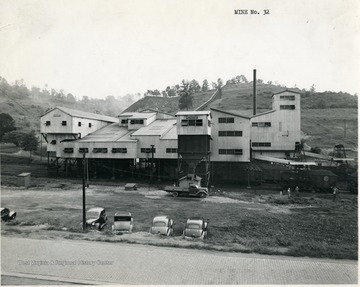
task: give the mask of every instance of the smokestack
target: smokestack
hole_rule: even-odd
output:
[[[253,72],[253,115],[256,115],[256,69],[254,69]]]

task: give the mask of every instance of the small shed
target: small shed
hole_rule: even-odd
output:
[[[179,187],[187,188],[191,184],[195,184],[199,186],[201,186],[201,182],[202,178],[194,174],[189,174],[179,179]]]
[[[30,184],[30,179],[31,173],[20,173],[22,174],[18,174],[18,186],[23,186],[27,188]]]
[[[137,184],[135,183],[127,183],[125,186],[125,190],[137,190]]]

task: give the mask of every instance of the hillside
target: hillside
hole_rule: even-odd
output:
[[[166,98],[160,97],[156,97],[148,96],[141,99],[130,106],[126,108],[124,112],[133,112],[140,111],[146,108],[152,108],[161,111],[175,114],[178,110],[179,101],[179,97]],[[194,109],[199,106],[205,102],[213,95],[215,91],[204,92],[196,93],[193,97],[193,107]]]
[[[18,130],[26,132],[31,130],[40,131],[39,117],[49,109],[56,106],[62,106],[89,112],[98,113],[115,117],[123,111],[134,112],[149,108],[174,114],[178,111],[179,97],[168,98],[149,96],[142,98],[134,103],[134,97],[115,98],[109,95],[106,100],[96,99],[89,99],[85,97],[81,100],[76,100],[74,96],[52,90],[34,88],[30,89],[20,82],[13,85],[8,84],[5,79],[0,77],[0,113],[8,113],[14,118]],[[358,102],[357,97],[346,93],[336,93],[332,92],[316,93],[294,88],[290,90],[301,92],[302,126],[303,137],[310,146],[331,149],[335,144],[342,143],[348,148],[357,149],[358,137]],[[231,84],[225,85],[222,89],[222,97],[206,105],[206,110],[212,107],[224,110],[235,110],[246,115],[252,115],[253,87],[251,83]],[[257,83],[257,111],[261,112],[271,109],[272,94],[282,91],[288,88],[276,85]],[[207,101],[215,93],[215,90],[193,94],[193,110]]]
[[[301,125],[303,134],[302,137],[311,147],[320,147],[326,149],[332,149],[335,144],[342,143],[345,147],[357,150],[358,140],[358,104],[357,97],[346,93],[336,93],[332,92],[316,93],[312,93],[294,88],[293,90],[301,93]],[[253,87],[252,83],[233,84],[224,86],[222,90],[222,98],[213,102],[206,106],[207,110],[211,107],[217,108],[223,110],[235,110],[246,115],[251,116],[253,107]],[[125,110],[130,112],[139,111],[146,108],[151,108],[175,114],[178,110],[178,102],[179,98],[167,98],[146,97],[133,104]],[[272,99],[272,94],[288,89],[284,87],[267,84],[257,84],[257,109],[258,113],[271,109]],[[194,109],[210,98],[213,92],[193,94],[193,105]]]

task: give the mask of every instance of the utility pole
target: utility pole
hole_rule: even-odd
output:
[[[346,125],[346,121],[344,118],[344,138],[346,138],[346,127],[347,129]]]
[[[85,231],[86,227],[86,213],[85,208],[86,203],[85,198],[85,178],[86,174],[85,157],[85,152],[83,155],[83,169],[82,186],[82,195],[83,213],[83,231]]]
[[[154,159],[154,145],[151,145],[151,154],[152,152],[151,165],[150,178],[150,182],[154,181],[153,180],[153,175]]]

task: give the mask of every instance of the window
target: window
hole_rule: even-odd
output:
[[[241,149],[219,149],[219,154],[226,155],[241,155],[243,154],[243,150]]]
[[[56,145],[57,141],[56,140],[52,140],[50,143],[50,144],[55,145]]]
[[[50,121],[46,121],[45,125],[48,126],[52,125],[51,124],[51,122]]]
[[[65,148],[64,151],[64,153],[73,153],[73,148]]]
[[[202,126],[203,124],[203,120],[201,119],[183,119],[185,120],[181,120],[181,126]]]
[[[293,95],[282,95],[284,96],[280,96],[280,100],[295,100],[295,96]]]
[[[252,147],[271,147],[271,143],[269,142],[253,142],[252,145]]]
[[[108,151],[108,149],[106,148],[94,148],[93,151],[95,153],[107,153]]]
[[[88,148],[79,148],[79,152],[82,153],[88,153],[89,152]]]
[[[218,121],[220,123],[234,123],[234,118],[230,117],[222,117],[224,118],[219,118]]]
[[[121,124],[127,124],[128,123],[128,119],[122,119],[121,122]]]
[[[151,153],[151,151],[152,153],[151,148],[141,148],[141,153]],[[156,148],[153,148],[153,152],[156,153]]]
[[[88,125],[90,129],[92,127],[92,123],[90,123]]]
[[[166,148],[166,153],[177,153],[177,148]]]
[[[253,122],[252,125],[252,127],[271,127],[271,122]]]
[[[212,121],[208,120],[208,127],[211,127],[211,122]]]
[[[81,127],[82,125],[82,123],[80,122],[78,122],[78,126]]]
[[[241,137],[242,135],[242,131],[219,131],[218,133],[219,137],[223,137],[228,136],[228,137],[237,136]]]
[[[62,121],[62,126],[66,126],[67,124],[67,122],[66,121]]]
[[[280,105],[280,110],[294,110],[295,109],[295,105]]]
[[[130,123],[133,124],[144,124],[144,120],[142,119],[133,119],[135,120],[131,120]]]
[[[127,153],[127,148],[112,148],[112,153]]]

